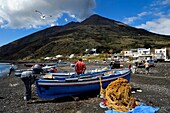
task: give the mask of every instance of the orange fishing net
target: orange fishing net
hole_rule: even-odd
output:
[[[101,77],[99,77],[100,79],[100,83],[101,89],[100,94],[103,95],[103,96],[106,100],[106,105],[107,105],[109,109],[113,109],[119,112],[126,112],[133,108],[134,106],[138,106],[139,104],[135,100],[131,93],[131,87],[127,80],[123,78],[119,78],[116,80],[112,82],[108,85],[106,89],[103,89],[102,86]]]

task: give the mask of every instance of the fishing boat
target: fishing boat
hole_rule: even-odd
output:
[[[42,98],[56,98],[68,96],[73,96],[79,94],[83,94],[88,92],[99,91],[100,89],[100,83],[102,83],[102,87],[105,88],[106,88],[109,83],[121,77],[127,79],[129,82],[130,80],[130,72],[132,72],[128,69],[123,69],[121,70],[114,70],[106,71],[102,73],[99,73],[94,76],[92,76],[86,77],[82,75],[83,77],[79,76],[81,77],[66,78],[63,80],[64,79],[60,79],[62,80],[54,78],[50,79],[41,78],[36,80],[36,88],[38,96]]]

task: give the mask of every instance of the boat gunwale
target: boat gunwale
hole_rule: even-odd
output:
[[[55,80],[45,79],[41,79],[41,81],[36,80],[38,81],[36,81],[38,86],[72,86],[81,85],[96,84],[100,82],[99,79],[86,81],[66,81],[60,82],[60,80]],[[129,75],[130,73],[130,71],[126,71],[128,72],[121,74],[114,76],[116,75],[111,75],[101,76],[103,77],[116,76],[114,77],[104,79],[102,79],[102,82],[107,82],[115,79],[124,77]],[[100,76],[95,76],[98,77]]]

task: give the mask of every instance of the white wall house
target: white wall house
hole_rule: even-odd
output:
[[[144,61],[142,60],[146,61],[144,60],[149,60],[153,59],[153,55],[140,55],[138,56],[138,60]]]
[[[131,49],[128,51],[122,51],[121,54],[122,52],[124,56],[127,57],[127,56],[130,57],[138,57],[138,54],[137,49]]]
[[[146,49],[147,48],[139,48],[135,49],[130,49],[130,51],[123,51],[125,57],[126,56],[133,57],[133,60],[147,60],[152,59],[151,51],[150,48]]]
[[[147,48],[138,48],[137,51],[139,55],[150,55],[151,54],[150,49],[151,48],[145,49]]]
[[[135,60],[138,56],[138,52],[137,49],[130,49],[131,53],[131,58],[132,56]]]
[[[115,54],[117,53],[113,54],[111,58],[114,60],[119,61],[124,61],[125,60],[124,56],[123,56],[119,54]]]
[[[167,59],[167,49],[166,48],[162,48],[160,49],[155,49],[155,58],[158,59],[163,59],[163,60]]]
[[[123,55],[126,56],[131,56],[132,54],[132,52],[130,51],[123,51]]]
[[[152,59],[152,57],[151,53],[150,48],[146,49],[147,48],[139,48],[137,49],[138,53],[138,60],[148,60]]]

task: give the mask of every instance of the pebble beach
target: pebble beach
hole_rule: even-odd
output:
[[[47,99],[39,98],[37,95],[36,90],[34,87],[32,92],[33,96],[33,101],[29,102],[25,102],[23,98],[24,96],[24,86],[22,82],[19,77],[14,76],[13,72],[11,76],[0,79],[0,113],[104,113],[106,109],[101,108],[98,104],[102,101],[101,100],[97,95],[100,93],[95,93],[87,95],[79,95],[79,99],[77,101],[76,99],[72,97],[68,97],[55,99]],[[147,76],[144,72],[146,71],[143,69],[137,69],[138,73],[136,74],[131,74],[131,79],[130,83],[133,88],[139,88],[143,91],[141,92],[136,92],[133,94],[135,98],[140,101],[155,107],[159,107],[160,108],[158,112],[156,113],[169,113],[170,111],[170,78],[170,63],[155,63],[156,66],[151,68],[149,73]],[[23,68],[23,64],[18,64],[18,68],[21,69]],[[69,69],[69,67],[60,67],[61,70]],[[90,69],[90,65],[86,65],[89,67]]]

